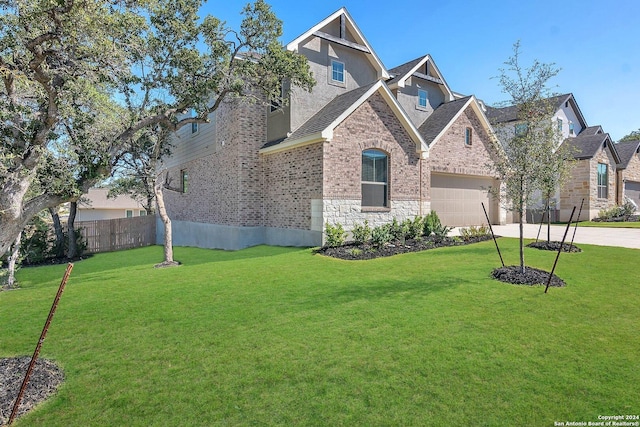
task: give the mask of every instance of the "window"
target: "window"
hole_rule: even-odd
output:
[[[465,145],[467,146],[471,146],[472,144],[472,128],[468,127],[465,130]]]
[[[515,134],[519,136],[526,134],[528,128],[527,125],[528,124],[522,123],[515,125]]]
[[[563,120],[559,118],[558,117],[557,122],[558,132],[562,132],[563,128]]]
[[[388,157],[383,151],[372,149],[362,151],[362,206],[371,207],[386,207],[388,204],[387,190],[388,176]]]
[[[574,133],[574,124],[573,122],[569,122],[569,134],[573,135]]]
[[[133,216],[133,210],[126,210],[126,218],[132,218]]]
[[[198,123],[191,123],[191,133],[193,134],[198,132]],[[191,111],[191,117],[196,117],[197,115],[197,114],[194,108]]]
[[[188,188],[188,172],[185,170],[181,170],[181,189],[183,193],[186,193]]]
[[[332,71],[331,78],[332,82],[345,83],[345,64],[341,62],[334,60],[331,61],[331,65]]]
[[[597,170],[597,197],[604,199],[608,198],[608,165],[603,163],[598,163]]]
[[[428,92],[425,90],[419,89],[418,92],[418,107],[425,108],[427,107]]]
[[[147,214],[146,210],[140,210],[139,212],[139,216],[146,216]]]

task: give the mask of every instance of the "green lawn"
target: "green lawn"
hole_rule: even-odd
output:
[[[444,426],[553,426],[555,421],[598,421],[598,415],[640,414],[640,341],[640,283],[637,272],[639,250],[581,245],[583,253],[562,255],[556,273],[568,283],[567,288],[519,287],[494,281],[488,275],[500,263],[492,241],[469,246],[440,249],[376,260],[348,262],[315,255],[308,249],[258,247],[236,252],[175,248],[176,258],[185,264],[173,269],[152,269],[152,265],[162,259],[161,246],[99,255],[76,264],[42,350],[42,357],[56,360],[65,370],[66,381],[54,397],[15,424],[19,426],[223,426],[247,425]],[[0,293],[0,357],[31,355],[66,266],[22,269],[17,276],[23,289]],[[527,248],[526,257],[530,265],[550,270],[556,254]],[[507,264],[517,261],[517,239],[499,239]]]
[[[582,221],[577,224],[581,227],[594,227],[615,228],[640,228],[640,222],[600,222],[586,221]]]

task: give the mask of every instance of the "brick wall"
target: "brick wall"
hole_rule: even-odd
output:
[[[264,211],[265,225],[270,227],[287,228],[311,229],[311,199],[322,199],[322,157],[323,143],[315,144],[267,155],[263,155],[264,175],[263,189],[264,193]]]
[[[451,126],[443,136],[431,147],[429,161],[432,172],[482,176],[495,176],[491,166],[497,154],[488,134],[484,129],[470,105]],[[469,126],[472,130],[472,146],[465,145],[465,130]]]
[[[214,153],[169,169],[173,187],[180,187],[181,170],[186,170],[188,174],[188,191],[184,193],[165,191],[165,197],[170,218],[177,220],[236,226],[262,226],[262,202],[261,185],[262,167],[258,153],[259,147],[264,143],[266,136],[266,110],[263,106],[249,103],[245,101],[231,100],[223,103],[216,112],[217,123],[215,137],[210,143],[218,145]]]
[[[325,214],[334,204],[341,213],[352,212],[353,216],[362,219],[381,217],[379,212],[363,212],[361,208],[361,173],[362,151],[368,149],[380,149],[389,155],[389,197],[391,210],[382,214],[388,220],[395,217],[407,216],[406,206],[413,206],[411,216],[419,215],[420,211],[419,204],[422,184],[423,205],[428,206],[428,195],[429,175],[426,161],[422,160],[422,165],[416,150],[416,146],[384,100],[379,94],[375,94],[355,111],[335,129],[333,140],[324,145],[323,172],[324,191],[323,196]],[[341,200],[345,203],[336,202]]]

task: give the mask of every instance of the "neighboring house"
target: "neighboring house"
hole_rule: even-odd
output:
[[[562,143],[568,145],[576,161],[572,169],[570,178],[560,191],[560,221],[568,221],[574,206],[577,208],[574,219],[591,219],[597,217],[600,210],[609,208],[619,203],[617,191],[619,155],[608,133],[604,132],[600,126],[592,126],[586,128],[575,137],[568,138]],[[579,209],[582,204],[582,214],[578,217]]]
[[[182,188],[182,193],[167,192],[165,199],[172,220],[174,244],[233,249],[259,244],[313,246],[322,244],[324,225],[340,223],[347,228],[367,220],[371,226],[426,214],[435,209],[446,225],[478,225],[486,223],[480,202],[484,202],[493,223],[504,222],[506,216],[497,201],[487,196],[488,188],[501,186],[489,165],[501,149],[477,99],[473,96],[463,97],[452,92],[430,56],[425,56],[393,69],[386,69],[347,11],[341,8],[287,45],[288,49],[304,55],[317,82],[311,94],[293,87],[288,105],[282,108],[261,106],[236,100],[225,102],[210,117],[210,122],[178,131],[173,157],[163,160],[170,178]]]
[[[107,198],[109,188],[92,188],[83,196],[78,204],[76,221],[84,221],[123,218],[137,216],[143,216],[147,213],[140,203],[128,196],[121,195],[114,198]]]
[[[561,145],[566,144],[575,160],[569,179],[562,188],[557,191],[552,201],[552,220],[568,221],[574,206],[576,207],[575,220],[582,204],[580,219],[590,219],[598,216],[599,210],[611,207],[619,203],[617,188],[619,165],[618,153],[608,134],[603,131],[601,126],[588,127],[573,94],[563,94],[546,99],[555,111],[551,119],[552,123],[557,126]],[[506,143],[518,130],[517,107],[511,106],[503,108],[487,108],[487,115],[492,123],[501,127],[498,132],[500,140]],[[534,214],[542,211],[543,202],[541,194],[538,201],[528,208],[527,218],[539,219],[541,214]]]
[[[619,167],[621,171],[618,183],[618,204],[622,204],[626,201],[630,201],[636,205],[636,211],[640,211],[640,140],[636,141],[631,141],[619,142],[614,145],[619,155],[620,159]]]

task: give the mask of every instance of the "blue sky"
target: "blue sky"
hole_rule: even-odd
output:
[[[494,78],[513,51],[513,44],[519,40],[521,44],[521,63],[527,67],[535,59],[545,63],[553,63],[562,70],[550,83],[552,90],[558,93],[573,93],[588,125],[601,125],[615,141],[640,127],[640,30],[637,19],[640,14],[640,0],[611,0],[607,2],[591,0],[566,0],[561,2],[546,0],[474,0],[441,1],[407,0],[402,2],[353,0],[309,2],[282,0],[266,0],[284,24],[283,43],[287,43],[344,5],[368,41],[388,69],[427,54],[432,56],[453,91],[474,95],[491,105],[507,100]],[[237,28],[242,7],[246,2],[238,1],[218,2],[214,0],[207,3],[201,13],[214,15]]]

